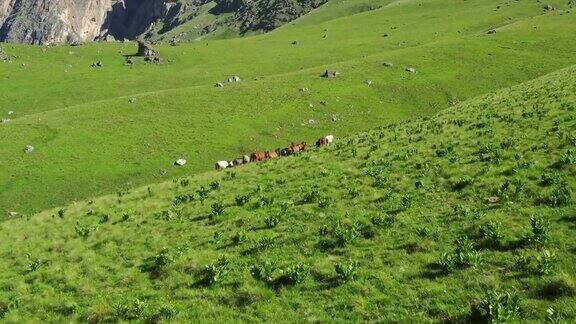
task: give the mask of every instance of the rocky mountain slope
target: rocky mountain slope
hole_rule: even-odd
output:
[[[133,39],[142,36],[156,39],[176,27],[201,15],[208,15],[212,17],[226,17],[215,23],[216,19],[205,19],[202,24],[194,26],[203,35],[212,33],[220,28],[233,29],[240,34],[256,30],[266,31],[292,20],[325,3],[328,0],[148,0],[0,0],[0,41],[36,44],[82,42],[96,40]]]

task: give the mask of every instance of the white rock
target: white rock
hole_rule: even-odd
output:
[[[188,161],[182,158],[178,159],[173,163],[178,166],[182,166],[186,165],[187,162]]]
[[[24,151],[27,155],[28,154],[33,152],[35,148],[31,145],[26,145],[24,149]]]

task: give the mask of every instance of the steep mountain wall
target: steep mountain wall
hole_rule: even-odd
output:
[[[53,43],[65,43],[92,40],[100,34],[101,28],[111,7],[111,0],[0,0],[0,40],[4,41],[36,44]]]
[[[231,17],[225,21],[224,26],[203,26],[212,32],[221,27],[236,29],[240,34],[252,30],[260,30],[267,31],[275,28],[304,14],[329,0],[0,0],[0,41],[35,44],[83,42],[97,40],[124,39],[134,39],[140,36],[151,37],[153,33],[164,33],[198,15],[200,6],[212,4],[214,8],[209,14],[213,15],[234,13]],[[157,24],[162,28],[152,28]]]

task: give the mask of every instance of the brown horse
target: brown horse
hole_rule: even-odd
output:
[[[266,154],[267,159],[277,159],[279,156],[277,152],[277,150],[270,150],[272,151],[267,151]]]
[[[306,148],[306,142],[302,142],[300,143],[295,143],[297,144],[292,143],[291,148],[294,154],[304,151]]]
[[[329,142],[327,138],[325,137],[323,137],[317,140],[319,141],[316,142],[316,146],[319,147],[324,146],[329,144]]]
[[[267,156],[266,152],[262,151],[258,151],[253,153],[252,153],[250,157],[251,162],[258,162],[266,160]]]

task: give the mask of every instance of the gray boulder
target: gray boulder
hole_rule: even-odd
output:
[[[410,73],[416,73],[416,69],[412,67],[407,67],[405,70]]]
[[[336,78],[340,73],[338,71],[332,70],[326,70],[324,74],[323,75],[324,78]]]
[[[35,148],[31,145],[26,145],[24,149],[24,152],[27,154],[29,154],[33,152]]]

